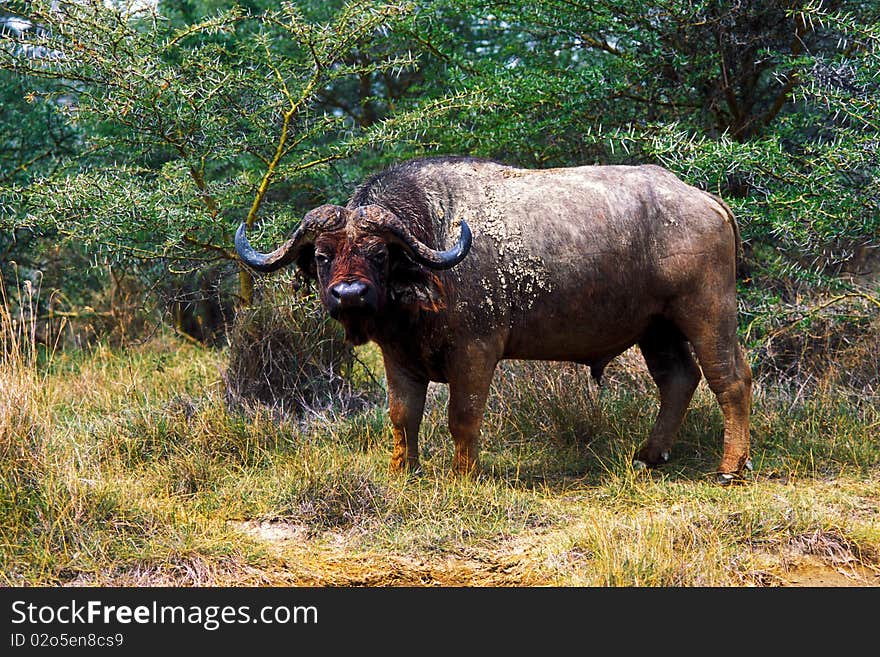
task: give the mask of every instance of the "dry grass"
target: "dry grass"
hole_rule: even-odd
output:
[[[35,338],[31,331],[33,324],[28,322],[23,306],[19,313],[13,314],[9,309],[4,289],[0,287],[0,384],[0,460],[15,466],[13,471],[25,475],[20,484],[32,478],[24,474],[40,461],[38,454],[42,440],[42,428],[39,424],[40,383],[36,365],[37,354]]]
[[[238,313],[231,329],[229,359],[224,375],[227,400],[232,408],[249,411],[256,405],[272,408],[279,416],[316,415],[331,409],[349,411],[363,407],[376,396],[378,385],[370,386],[371,380],[362,380],[359,386],[353,386],[352,381],[359,375],[363,379],[367,371],[361,365],[336,322],[329,319],[314,295],[293,294],[267,283],[260,291],[260,301],[251,307]]]
[[[163,335],[141,347],[39,354],[23,320],[4,304],[2,314],[3,361],[0,370],[0,580],[7,585],[230,585],[701,586],[780,586],[804,576],[805,568],[821,567],[849,584],[876,584],[880,557],[880,412],[873,398],[843,386],[757,386],[753,426],[755,473],[744,487],[720,488],[707,479],[720,454],[721,413],[705,386],[699,387],[669,467],[646,473],[634,472],[628,463],[656,413],[655,395],[636,356],[628,353],[606,372],[607,385],[598,390],[584,368],[570,365],[507,363],[499,372],[486,415],[483,450],[487,474],[472,480],[449,476],[452,448],[445,424],[445,386],[433,386],[423,429],[423,477],[401,477],[388,474],[390,435],[383,403],[343,413],[336,409],[316,410],[305,419],[257,406],[248,414],[230,413],[226,404],[227,355]],[[361,361],[378,366],[374,347],[358,352]]]

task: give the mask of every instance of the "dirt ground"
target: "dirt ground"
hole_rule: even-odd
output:
[[[318,553],[306,545],[308,530],[302,526],[280,522],[247,521],[235,523],[237,529],[265,544],[275,556],[291,563],[290,573],[276,573],[290,584],[300,586],[471,586],[478,587],[555,586],[560,584],[540,572],[534,557],[530,556],[528,546],[513,544],[492,552],[477,551],[429,559],[417,559],[396,555],[356,554],[343,547],[330,546]],[[776,585],[784,587],[880,587],[880,571],[847,563],[834,563],[815,555],[786,555],[782,560],[782,571],[774,574]]]
[[[792,567],[785,577],[782,586],[793,587],[869,587],[880,586],[880,572],[876,572],[862,566],[835,565],[825,563],[816,557],[805,558],[801,562]]]
[[[280,522],[265,522],[250,521],[236,524],[240,530],[266,544],[277,557],[296,562],[296,585],[341,586],[545,586],[554,583],[531,572],[527,562],[517,558],[510,550],[487,553],[460,554],[430,559],[417,559],[400,555],[356,554],[341,546],[335,548],[331,545],[318,554],[304,543],[308,530],[301,526]]]
[[[98,577],[83,574],[63,586],[222,586],[245,587],[272,586],[321,587],[563,587],[571,584],[546,566],[546,550],[541,550],[541,539],[533,536],[524,541],[510,541],[495,549],[466,549],[454,554],[432,555],[422,558],[388,552],[361,552],[352,549],[345,537],[310,539],[308,527],[281,521],[229,521],[234,528],[265,546],[269,562],[243,566],[239,561],[225,566],[194,559],[104,574]],[[789,551],[783,554],[764,554],[765,565],[754,577],[759,586],[782,587],[880,587],[880,569],[833,556]]]

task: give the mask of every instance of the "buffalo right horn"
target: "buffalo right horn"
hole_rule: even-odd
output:
[[[306,214],[285,243],[275,250],[266,254],[256,252],[248,242],[246,234],[247,227],[245,222],[241,223],[235,234],[235,245],[237,254],[244,263],[258,272],[267,273],[275,271],[295,261],[303,246],[314,242],[317,235],[324,231],[341,227],[345,221],[345,210],[339,206],[326,204],[312,210]]]

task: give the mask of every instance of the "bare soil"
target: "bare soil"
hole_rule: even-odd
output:
[[[782,586],[789,587],[871,587],[880,586],[880,571],[870,569],[860,565],[836,565],[827,563],[817,557],[803,557],[800,562],[790,567],[790,571],[784,576]]]
[[[354,552],[345,546],[342,540],[335,546],[331,540],[324,543],[320,552],[306,542],[309,533],[306,527],[284,522],[247,521],[236,523],[237,529],[266,544],[274,554],[294,565],[296,585],[337,586],[472,586],[476,587],[533,586],[552,585],[550,581],[530,571],[527,562],[520,560],[510,549],[487,552],[460,553],[433,558],[415,558],[403,555]]]
[[[346,548],[341,537],[338,545],[326,544],[319,550],[308,544],[309,531],[307,527],[287,522],[246,521],[233,523],[236,529],[265,544],[273,554],[290,563],[291,571],[275,575],[297,586],[396,586],[489,587],[554,586],[555,582],[538,572],[538,566],[525,546],[512,543],[493,551],[477,551],[434,558],[418,558],[389,554],[357,554]],[[861,564],[840,563],[815,555],[789,553],[781,557],[783,572],[777,573],[773,579],[776,585],[784,587],[880,587],[880,569],[871,569]]]

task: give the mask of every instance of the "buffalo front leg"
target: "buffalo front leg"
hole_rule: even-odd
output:
[[[394,444],[390,464],[391,471],[418,471],[419,465],[418,434],[423,414],[428,383],[426,379],[421,378],[408,372],[396,364],[385,358],[385,367],[388,392],[389,414],[392,426]]]
[[[473,474],[479,471],[479,441],[481,424],[497,359],[471,351],[466,359],[461,359],[459,366],[453,369],[455,375],[449,376],[449,396],[448,417],[449,427],[455,446],[453,469],[455,473],[465,475]]]
[[[634,465],[657,465],[668,461],[671,449],[701,376],[701,371],[691,355],[689,346],[684,337],[672,323],[661,323],[654,326],[638,344],[652,377],[658,387],[660,402],[660,409],[651,433],[636,455]]]

